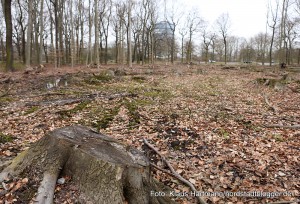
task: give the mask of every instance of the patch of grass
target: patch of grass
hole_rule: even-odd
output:
[[[11,135],[7,135],[1,132],[0,133],[0,143],[4,143],[3,144],[8,142],[12,142],[13,138]]]
[[[90,102],[91,101],[85,101],[80,103],[72,109],[68,110],[63,110],[58,112],[62,117],[67,116],[65,117],[70,117],[74,114],[78,112],[83,110]]]
[[[167,100],[171,98],[172,96],[171,92],[167,90],[155,88],[151,88],[147,90],[144,90],[143,96],[144,94],[144,96],[152,98],[152,99],[159,98],[163,100]]]
[[[274,138],[276,142],[284,142],[285,140],[281,134],[274,134],[272,137]]]
[[[126,99],[123,101],[123,105],[128,109],[130,119],[129,122],[129,126],[134,126],[138,124],[140,124],[140,116],[138,111],[139,103],[135,100],[130,100]]]
[[[218,131],[219,135],[225,139],[226,140],[230,139],[230,133],[225,130],[226,129],[220,128]]]
[[[25,69],[25,64],[22,64],[24,63],[18,61],[14,61],[13,66],[14,67],[16,71],[20,71]],[[5,65],[6,67],[6,62],[2,61],[0,63],[0,71],[4,72],[5,70],[6,72]]]
[[[110,109],[108,109],[100,110],[100,117],[94,121],[93,121],[91,125],[99,131],[100,129],[104,129],[108,127],[111,122],[113,121],[114,117],[118,114],[120,107],[120,105],[118,105]],[[98,112],[99,112],[99,110],[95,111]]]
[[[92,74],[94,75],[90,77],[86,79],[85,78],[85,83],[89,84],[96,85],[109,82],[114,78],[114,75],[112,71],[106,70],[107,71],[103,71],[98,74]]]
[[[131,78],[134,82],[135,81],[139,83],[142,83],[146,81],[146,77],[140,76],[134,76]]]
[[[14,101],[14,99],[10,97],[0,97],[0,103],[5,103]]]
[[[32,107],[26,111],[25,111],[24,115],[28,115],[38,110],[40,108],[38,106],[34,106]]]

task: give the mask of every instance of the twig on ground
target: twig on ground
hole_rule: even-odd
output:
[[[269,107],[271,110],[275,112],[276,115],[278,112],[278,108],[270,103],[267,96],[268,95],[264,95],[265,102]]]
[[[176,177],[175,175],[168,171],[164,169],[163,169],[156,165],[152,163],[150,163],[151,165],[152,166],[158,170],[163,172],[171,176]]]
[[[266,203],[268,204],[285,204],[298,203],[300,202],[300,200],[295,200],[293,201],[283,201],[271,202]]]
[[[144,143],[145,144],[151,149],[158,155],[160,156],[162,160],[168,167],[174,176],[175,177],[181,181],[181,182],[190,187],[191,190],[195,192],[197,191],[195,187],[192,183],[185,179],[179,174],[175,171],[171,164],[162,156],[158,150],[145,139],[143,139]],[[207,204],[201,197],[197,196],[196,198],[197,198],[198,203],[203,204]]]
[[[292,129],[300,129],[300,125],[283,125],[273,124],[271,125],[264,125],[265,127],[270,128],[277,128]]]
[[[111,131],[118,131],[127,129],[139,127],[141,124],[136,124],[138,125],[127,126],[123,127],[118,127],[108,129]]]

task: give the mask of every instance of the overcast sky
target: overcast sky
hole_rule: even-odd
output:
[[[214,23],[217,18],[223,13],[228,13],[231,20],[231,35],[239,36],[248,38],[253,36],[260,32],[265,32],[266,26],[267,4],[268,0],[178,0],[185,6],[185,10],[187,13],[190,8],[198,7],[201,17],[210,22]]]

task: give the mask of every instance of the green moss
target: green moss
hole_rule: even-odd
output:
[[[0,97],[0,103],[6,103],[14,101],[14,99],[10,97]]]
[[[270,79],[266,78],[258,78],[257,77],[256,82],[261,85],[265,85],[273,88],[276,86],[283,86],[289,82],[284,79],[278,79],[268,78]]]
[[[274,134],[273,137],[274,138],[276,142],[284,142],[285,140],[281,134]]]
[[[138,111],[139,105],[139,103],[135,100],[130,100],[126,99],[123,101],[123,105],[128,109],[130,119],[129,120],[129,126],[134,126],[138,124],[140,124],[140,115]]]
[[[134,76],[131,78],[134,82],[135,81],[139,83],[142,83],[146,81],[146,77],[140,76]]]
[[[13,138],[11,135],[7,135],[3,133],[0,132],[0,143],[5,143],[10,142],[14,139]]]
[[[230,133],[225,130],[226,129],[220,128],[218,131],[219,135],[225,139],[226,140],[230,139]]]
[[[38,106],[34,106],[32,107],[26,111],[25,111],[24,115],[28,115],[38,110],[40,108]]]
[[[163,100],[167,100],[171,98],[172,96],[171,92],[167,90],[154,88],[149,88],[151,89],[145,90],[143,95],[147,97],[149,97],[153,99],[159,98],[159,99]]]
[[[120,107],[120,105],[118,105],[110,109],[98,110],[94,112],[101,112],[97,114],[100,116],[100,117],[96,119],[96,120],[92,122],[92,126],[98,130],[103,129],[108,127],[111,121],[113,121],[114,117],[118,114]]]
[[[72,109],[68,110],[63,110],[58,112],[58,115],[59,113],[62,117],[67,116],[65,117],[70,117],[74,114],[85,109],[90,102],[91,101],[85,101],[80,103]]]
[[[104,71],[103,71],[98,74],[92,74],[94,75],[90,77],[86,79],[85,78],[85,83],[89,84],[96,85],[109,82],[114,78],[114,76],[113,72],[108,71],[110,70],[106,70]]]
[[[16,61],[15,60],[13,66],[16,71],[20,71],[25,69],[26,66],[22,62]],[[8,71],[5,69],[6,63],[7,62],[2,62],[4,61],[0,62],[0,71]]]

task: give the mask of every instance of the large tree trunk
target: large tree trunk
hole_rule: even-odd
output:
[[[94,10],[95,14],[94,19],[95,17],[94,21],[95,35],[95,63],[97,66],[98,69],[100,65],[99,48],[99,15],[98,0],[95,0],[94,3]]]
[[[145,156],[138,150],[128,147],[114,139],[95,132],[82,126],[72,126],[61,128],[51,132],[37,142],[29,149],[25,151],[15,158],[10,165],[3,170],[0,174],[0,182],[4,181],[9,176],[25,175],[30,178],[34,171],[35,176],[43,177],[35,199],[39,203],[52,203],[56,180],[60,174],[71,176],[73,181],[78,184],[81,193],[80,198],[83,203],[89,203],[116,204],[126,202],[136,204],[161,203],[175,203],[168,196],[162,197],[151,196],[151,192],[162,192],[164,188],[150,176],[150,167],[149,162]]]
[[[11,6],[11,0],[5,0],[3,1],[4,5],[4,11],[6,27],[6,70],[9,71],[13,71],[15,70],[13,66],[13,49],[12,32],[13,28],[12,25]]]
[[[39,31],[40,36],[38,37],[40,37],[39,42],[39,62],[37,63],[42,64],[43,51],[44,45],[43,47],[43,42],[44,26],[43,17],[44,17],[43,13],[44,7],[44,0],[41,0],[40,3],[40,14],[39,19],[40,17],[40,23],[39,27],[40,31]]]

